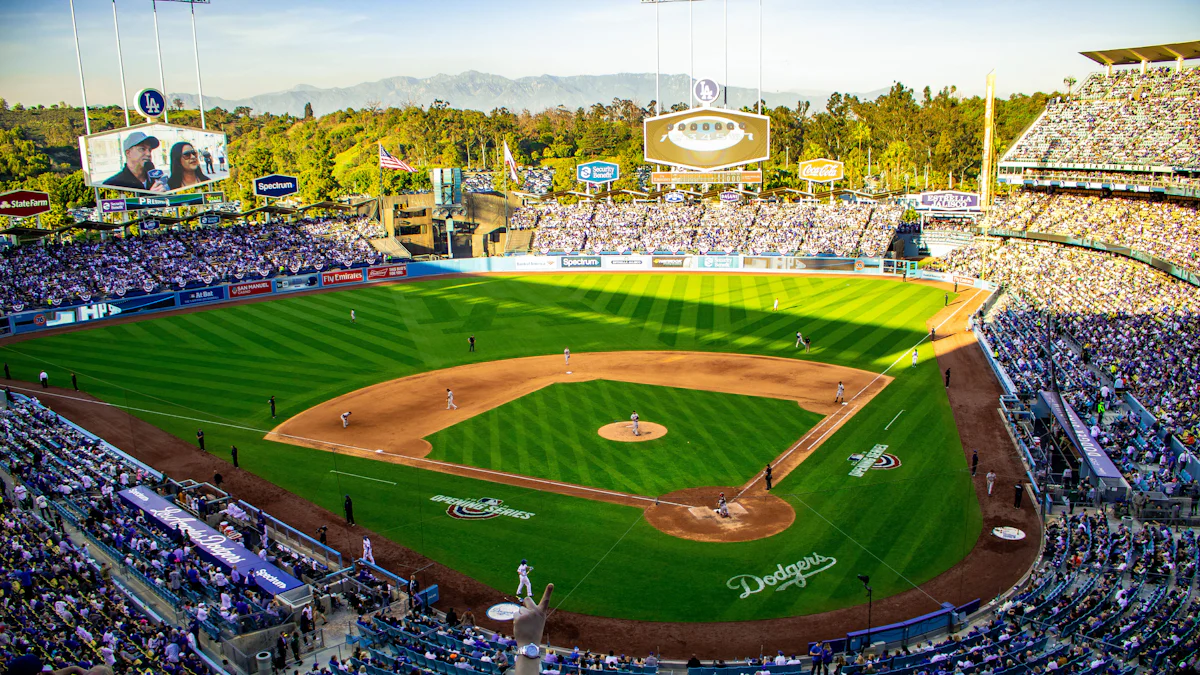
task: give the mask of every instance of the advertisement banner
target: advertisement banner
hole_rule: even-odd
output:
[[[824,183],[837,181],[844,179],[844,163],[839,161],[821,158],[804,161],[798,164],[798,175],[801,180]]]
[[[185,306],[210,302],[222,301],[226,299],[226,288],[222,286],[199,289],[182,291],[178,293],[178,306]]]
[[[960,211],[980,211],[980,199],[978,194],[959,191],[948,191],[922,192],[917,206],[917,210]]]
[[[376,267],[368,269],[367,276],[367,281],[378,281],[406,277],[407,275],[407,265],[403,264],[396,265]]]
[[[551,257],[531,256],[520,256],[514,258],[514,267],[518,270],[542,270],[555,269],[557,265],[556,259]]]
[[[574,268],[600,268],[602,265],[600,256],[563,256],[559,258],[561,267],[565,269]]]
[[[305,290],[316,288],[319,286],[319,275],[315,274],[296,275],[279,277],[274,278],[276,292],[289,292]]]
[[[279,198],[298,193],[298,177],[278,174],[272,174],[254,179],[253,184],[253,191],[256,196],[275,198]]]
[[[715,256],[703,255],[694,257],[696,267],[700,269],[736,269],[741,267],[741,262],[739,256]]]
[[[651,264],[653,268],[682,268],[687,267],[687,262],[688,258],[685,256],[653,256]]]
[[[746,269],[757,269],[761,270],[784,269],[786,264],[786,259],[779,256],[747,256],[743,258],[743,267]]]
[[[726,170],[724,171],[658,171],[651,173],[651,185],[685,185],[694,184],[698,185],[709,184],[762,184],[762,172],[757,170]]]
[[[577,181],[586,183],[601,184],[617,181],[620,177],[619,165],[615,163],[602,161],[593,161],[578,165],[576,168],[577,172]]]
[[[359,283],[364,281],[364,270],[359,269],[353,270],[343,270],[323,272],[321,275],[321,286],[330,286],[351,283]]]
[[[229,168],[226,152],[226,137],[224,133],[167,124],[154,123],[128,127],[80,137],[79,142],[85,183],[90,187],[149,194],[167,194],[211,184],[228,178]]]
[[[226,570],[238,570],[240,574],[253,579],[258,587],[273,596],[306,585],[272,564],[267,562],[239,543],[232,541],[215,529],[175,504],[164,499],[145,486],[140,486],[121,491],[117,494],[125,504],[144,513],[159,529],[161,533],[168,534],[178,527],[194,545],[202,558]]]
[[[142,312],[176,307],[176,293],[160,293],[133,298],[117,299],[60,309],[54,309],[18,314],[12,317],[14,332],[20,333],[92,322],[115,317],[119,315],[127,315]]]
[[[45,192],[24,190],[19,190],[0,194],[0,216],[7,216],[21,218],[38,215],[50,211],[50,205],[49,194]]]
[[[229,287],[229,297],[232,299],[248,297],[258,295],[268,294],[272,292],[272,284],[270,280],[261,280],[235,284]]]
[[[861,271],[861,262],[854,259],[826,257],[795,257],[789,259],[787,269],[818,271],[833,271],[842,272]]]
[[[219,204],[224,202],[224,192],[207,192],[190,194],[154,196],[120,199],[101,199],[101,212],[107,214],[150,209]]]
[[[733,110],[705,108],[695,108],[684,111],[646,118],[644,122],[644,158],[648,162],[698,170],[708,170],[733,167],[766,160],[769,156],[770,142],[770,119],[765,116]]]
[[[648,258],[643,256],[607,255],[602,257],[604,267],[618,269],[644,268],[648,266]]]

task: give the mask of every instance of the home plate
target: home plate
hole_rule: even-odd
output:
[[[689,507],[689,512],[694,517],[701,519],[719,519],[715,509],[703,506]],[[748,511],[739,503],[734,503],[726,505],[732,518],[748,515]]]

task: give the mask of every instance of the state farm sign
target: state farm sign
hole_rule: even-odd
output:
[[[816,182],[833,182],[844,178],[844,164],[839,161],[822,158],[804,161],[798,164],[800,179]]]
[[[50,211],[49,193],[23,190],[19,190],[0,194],[0,215],[23,218],[44,213]]]

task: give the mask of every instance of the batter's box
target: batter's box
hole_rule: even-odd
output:
[[[689,510],[693,517],[700,519],[704,519],[723,520],[717,514],[715,509],[707,507],[700,506],[698,507],[690,507]],[[746,516],[749,512],[740,504],[735,502],[727,505],[731,518],[736,518],[740,516]]]

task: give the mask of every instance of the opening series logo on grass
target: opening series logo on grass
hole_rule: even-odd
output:
[[[876,445],[866,453],[856,453],[848,457],[848,461],[855,462],[855,466],[848,474],[854,477],[861,477],[870,469],[887,470],[898,468],[903,463],[895,454],[886,453],[887,445]]]
[[[522,511],[501,506],[504,500],[494,498],[464,499],[441,495],[431,496],[431,501],[449,504],[447,515],[460,520],[484,520],[504,516],[525,520],[535,517],[535,513]]]

